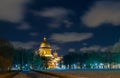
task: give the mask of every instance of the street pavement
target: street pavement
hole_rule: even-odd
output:
[[[49,72],[43,72],[35,71],[37,72],[33,71],[23,71],[18,73],[18,71],[14,72],[10,73],[12,72],[10,72],[2,74],[4,73],[0,73],[0,78],[89,78],[87,77],[80,77],[70,74],[69,75],[67,74],[62,73],[60,74],[53,72],[55,73]]]
[[[0,78],[11,78],[19,73],[17,72],[0,72]]]
[[[58,78],[60,77],[56,77],[48,75],[35,72],[32,71],[28,72],[21,72],[12,78]]]

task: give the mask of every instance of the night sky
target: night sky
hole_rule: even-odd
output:
[[[9,40],[13,44],[15,48],[19,48],[21,47],[27,49],[33,49],[37,50],[44,36],[45,36],[50,43],[53,49],[56,50],[61,55],[67,54],[69,52],[83,52],[87,50],[100,51],[104,51],[108,48],[112,46],[113,47],[117,44],[119,43],[120,37],[120,1],[118,0],[66,0],[0,0],[0,38],[4,38]]]

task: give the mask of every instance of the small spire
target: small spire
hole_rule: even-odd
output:
[[[46,37],[44,35],[44,41],[46,41]]]

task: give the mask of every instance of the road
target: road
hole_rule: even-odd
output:
[[[29,72],[21,72],[19,73],[15,76],[12,78],[58,78],[60,77],[56,77],[44,74],[31,71]]]
[[[0,78],[120,78],[120,70],[68,70],[64,71],[66,70],[62,71],[58,71],[54,70],[56,71],[39,71],[33,72],[35,71],[23,72],[18,72],[20,73],[14,72],[0,72]]]
[[[64,73],[60,74],[59,72],[59,74],[54,72],[55,73],[51,72],[47,72],[39,71],[34,72],[36,71],[25,71],[27,72],[23,71],[25,72],[11,72],[13,73],[9,72],[2,74],[4,73],[0,73],[0,78],[89,78],[87,77],[81,77],[70,74],[66,74]]]
[[[47,72],[39,71],[34,72],[36,71],[25,71],[27,72],[23,71],[25,72],[14,72],[10,73],[12,72],[4,73],[5,74],[1,73],[0,76],[0,78],[85,78],[87,77],[82,77],[74,76],[70,74],[69,75],[62,73],[63,74],[58,74],[54,72],[55,73],[51,72]]]
[[[10,72],[6,71],[8,72],[2,72],[1,70],[0,74],[0,78],[11,78],[17,74],[19,73],[17,72]]]

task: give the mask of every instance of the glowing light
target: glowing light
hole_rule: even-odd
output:
[[[15,67],[17,68],[18,66],[16,63]]]
[[[28,66],[28,64],[25,64],[25,66]]]
[[[93,65],[97,66],[99,64],[96,63]]]
[[[73,68],[76,69],[77,68],[76,64],[73,64]]]
[[[105,64],[101,63],[99,64],[102,66]]]

